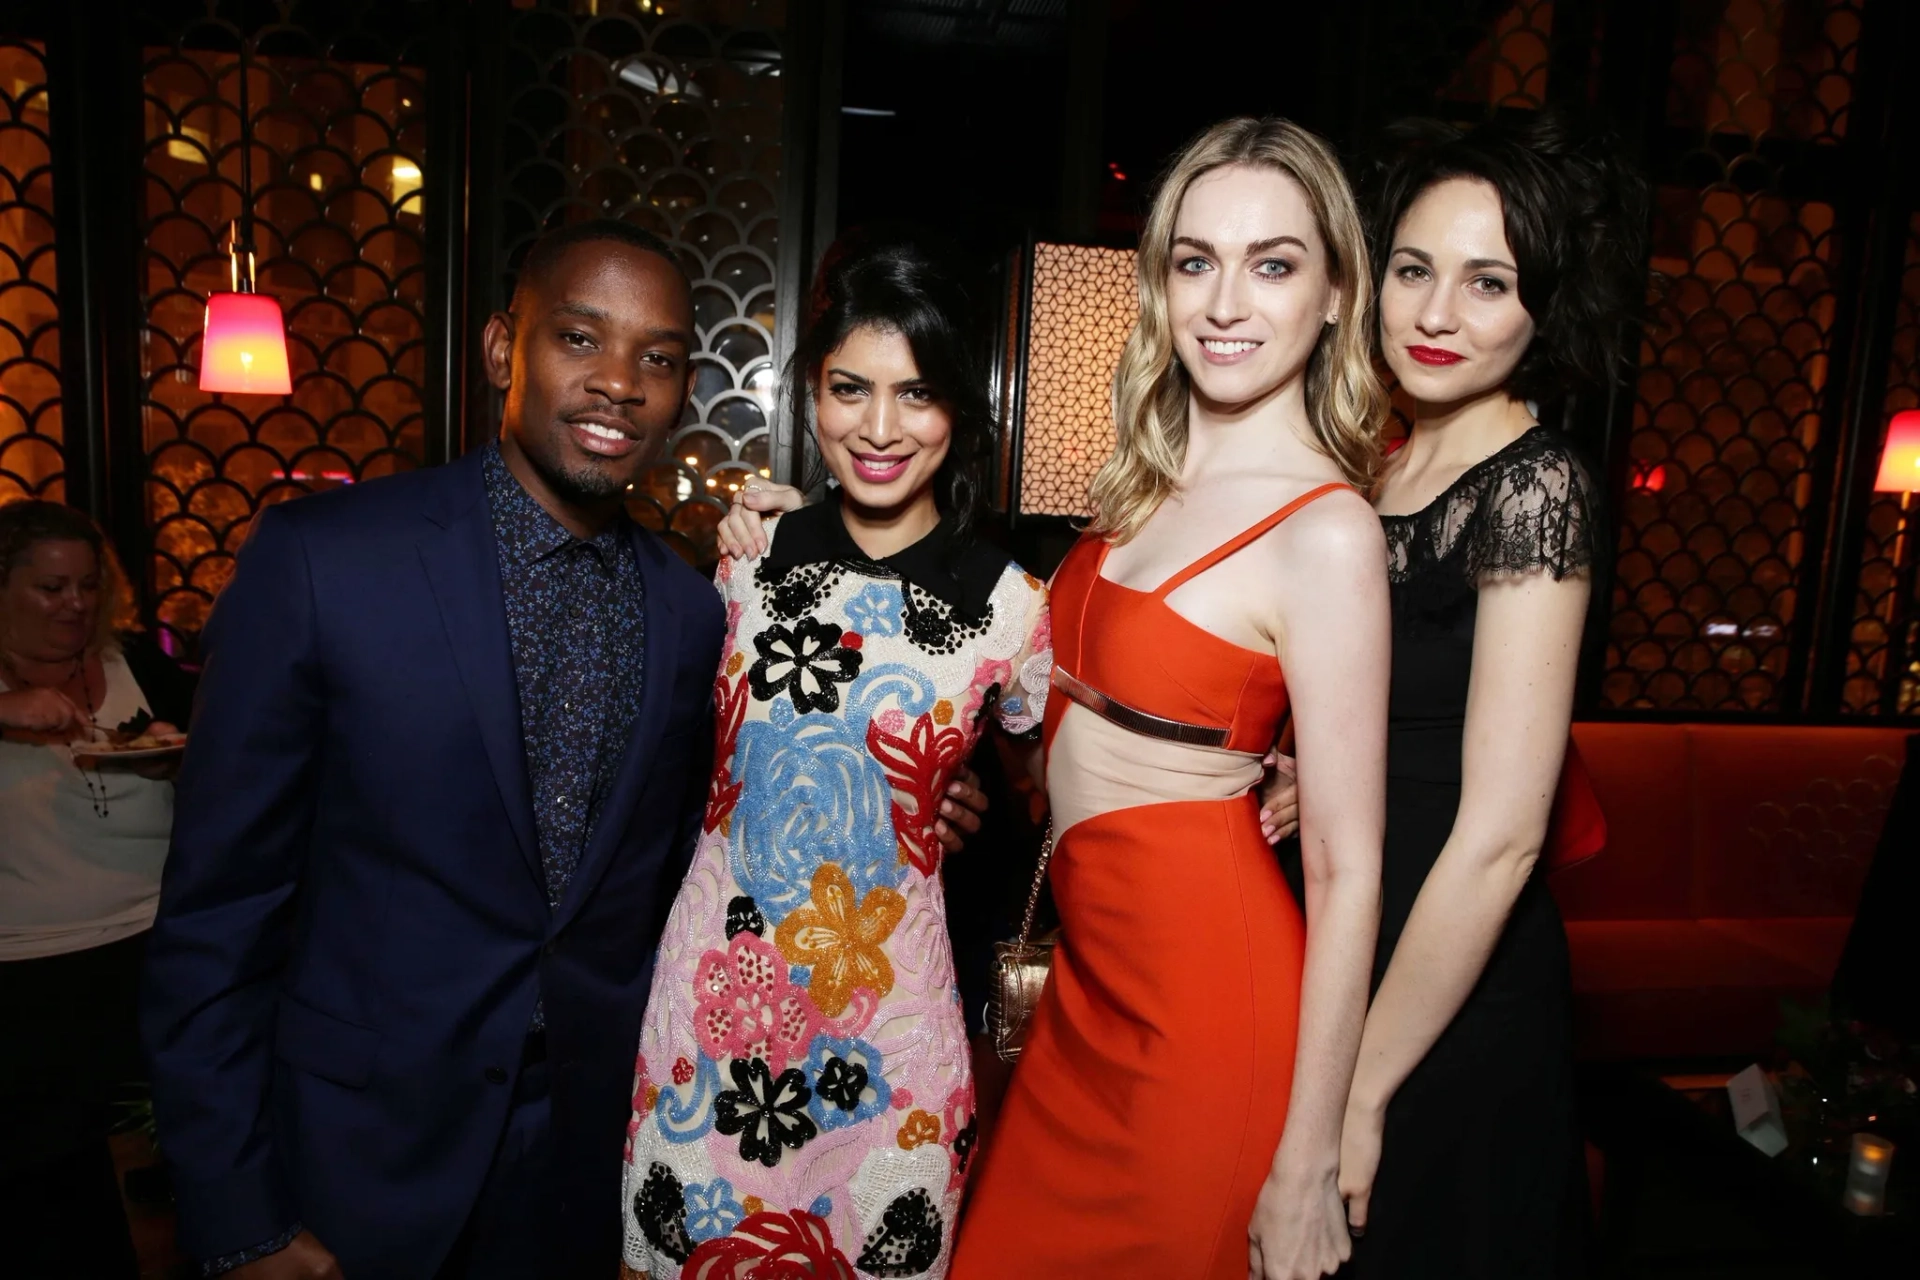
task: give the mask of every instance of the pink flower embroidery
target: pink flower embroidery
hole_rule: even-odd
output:
[[[774,946],[745,931],[734,936],[727,954],[712,949],[703,955],[696,972],[696,1032],[702,1051],[719,1063],[735,1058],[761,1058],[776,1077],[786,1067],[790,1058],[803,1055],[822,1017],[805,990],[789,981],[787,966]]]
[[[970,1082],[956,1089],[950,1097],[943,1111],[942,1140],[948,1147],[952,1163],[949,1191],[957,1191],[964,1181],[977,1139],[977,1126],[975,1122],[975,1097],[973,1084]]]

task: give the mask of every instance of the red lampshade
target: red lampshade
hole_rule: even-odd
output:
[[[208,298],[202,347],[199,388],[206,391],[260,394],[287,394],[292,391],[283,315],[277,299],[257,293],[220,292]]]
[[[1877,492],[1920,493],[1920,410],[1908,410],[1895,414],[1890,423],[1874,488]]]

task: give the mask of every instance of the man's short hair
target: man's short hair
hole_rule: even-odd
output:
[[[691,291],[692,281],[686,269],[667,241],[655,233],[629,223],[607,218],[599,218],[565,225],[546,232],[537,239],[527,253],[519,269],[509,311],[516,311],[523,290],[531,282],[544,278],[566,252],[574,246],[590,242],[611,241],[658,255],[667,261]]]

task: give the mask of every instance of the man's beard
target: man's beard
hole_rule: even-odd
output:
[[[606,470],[589,464],[578,464],[571,467],[536,459],[535,464],[540,470],[549,487],[562,499],[574,505],[591,505],[619,495],[627,488],[626,483]]]

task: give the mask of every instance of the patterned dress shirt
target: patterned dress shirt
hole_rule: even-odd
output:
[[[558,907],[585,851],[623,755],[641,700],[644,648],[644,585],[624,516],[589,542],[577,539],[539,505],[509,472],[496,444],[489,444],[482,469],[498,554],[536,834],[551,907]],[[302,1228],[296,1223],[270,1241],[202,1264],[202,1276],[217,1276],[286,1248]],[[536,1002],[532,1029],[544,1029],[544,1002]]]
[[[514,479],[493,443],[484,461],[486,491],[495,531],[537,839],[551,906],[558,907],[586,848],[611,787],[640,704],[644,642],[644,587],[625,517],[588,542],[575,538]]]

